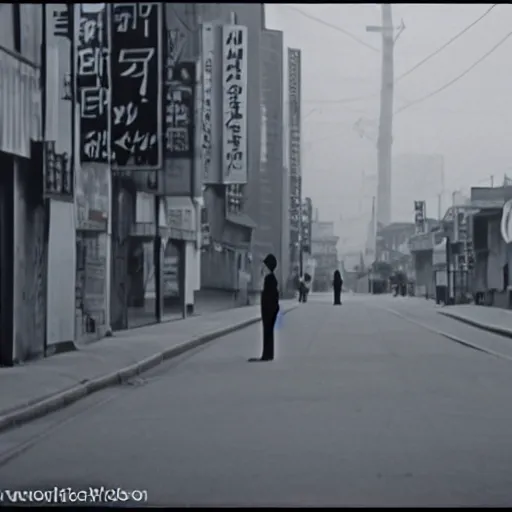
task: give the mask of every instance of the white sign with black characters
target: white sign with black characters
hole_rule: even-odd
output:
[[[224,25],[222,29],[222,43],[223,57],[222,61],[223,107],[223,183],[228,184],[247,184],[247,51],[247,27],[238,25]]]
[[[202,100],[201,123],[201,153],[203,169],[203,179],[204,183],[211,183],[212,177],[212,135],[213,113],[213,66],[215,37],[214,26],[210,23],[205,23],[202,27],[202,36],[201,40],[202,50],[201,72],[202,80]]]
[[[110,158],[109,136],[110,84],[110,58],[109,43],[110,37],[109,30],[110,22],[109,11],[105,8],[95,11],[87,8],[91,4],[78,4],[75,37],[75,68],[76,82],[80,107],[80,162],[85,163],[108,163]]]

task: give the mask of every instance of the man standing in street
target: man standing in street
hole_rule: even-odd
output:
[[[266,270],[261,297],[261,312],[263,328],[263,351],[261,359],[250,359],[251,362],[260,361],[272,361],[274,358],[274,329],[277,317],[280,309],[279,304],[279,297],[278,282],[274,272],[277,267],[277,260],[273,254],[269,254],[263,261]]]

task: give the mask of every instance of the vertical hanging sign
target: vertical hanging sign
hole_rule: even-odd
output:
[[[75,59],[76,87],[80,109],[79,129],[80,162],[85,163],[91,162],[102,163],[109,163],[109,89],[110,85],[109,74],[109,30],[110,24],[109,11],[104,4],[77,4],[78,27],[75,33]]]
[[[222,52],[223,118],[223,150],[222,167],[224,184],[247,184],[247,27],[238,25],[223,25],[222,30]]]
[[[290,192],[290,254],[292,267],[297,264],[300,250],[299,246],[300,242],[301,212],[301,50],[288,48],[288,88],[289,110],[289,131],[290,182],[289,180]]]
[[[112,79],[111,94],[111,146],[113,166],[120,170],[148,171],[160,169],[162,165],[162,76],[163,55],[162,32],[162,3],[114,3],[110,5],[112,25],[111,44],[111,75]]]
[[[173,66],[171,75],[168,79],[166,86],[166,113],[165,117],[166,123],[166,156],[173,158],[186,158],[191,159],[194,155],[195,134],[194,130],[195,112],[196,63],[183,61],[177,63]]]
[[[214,117],[213,106],[214,102],[213,93],[213,70],[215,39],[214,25],[210,23],[202,24],[201,51],[202,100],[201,119],[201,159],[203,170],[203,182],[206,184],[213,183],[217,183],[218,176],[214,176],[212,152],[212,132],[214,124]]]
[[[415,223],[416,233],[424,233],[425,231],[426,209],[426,205],[425,201],[414,201]]]

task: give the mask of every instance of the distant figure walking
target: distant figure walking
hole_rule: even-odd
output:
[[[279,296],[278,283],[274,273],[277,266],[277,260],[273,254],[268,254],[263,262],[267,270],[267,273],[264,279],[263,288],[261,295],[261,312],[263,328],[263,351],[261,359],[251,359],[248,361],[270,361],[274,359],[274,328],[278,314],[280,309],[279,304]]]
[[[299,302],[303,302],[303,303],[307,302],[308,296],[310,290],[309,289],[311,282],[311,276],[307,273],[305,273],[304,276],[300,277],[299,284]]]
[[[341,305],[341,294],[343,282],[340,272],[337,269],[334,273],[333,279],[334,299],[334,305]]]

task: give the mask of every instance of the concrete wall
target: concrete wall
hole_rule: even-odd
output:
[[[74,205],[64,202],[51,201],[50,208],[50,220],[48,266],[47,340],[49,345],[61,342],[75,340],[75,296],[76,254]]]

